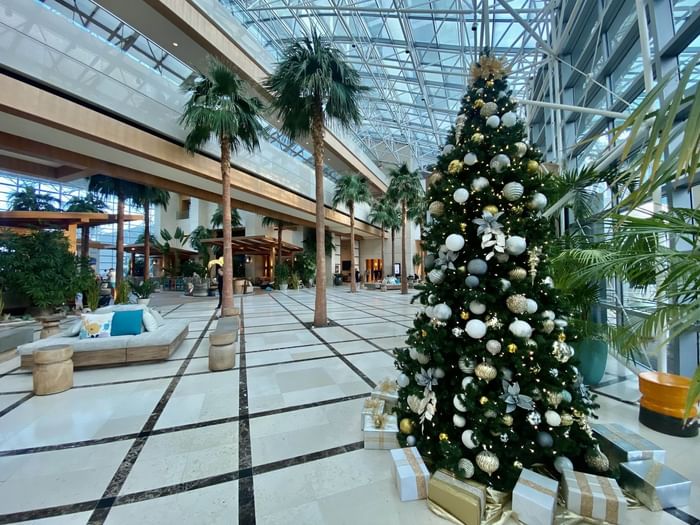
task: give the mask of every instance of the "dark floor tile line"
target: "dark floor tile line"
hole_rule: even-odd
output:
[[[334,398],[326,400],[316,401],[290,407],[284,407],[276,409],[270,409],[265,411],[257,412],[250,414],[249,417],[251,419],[276,415],[289,412],[302,410],[319,407],[327,405],[345,402],[368,397],[372,393],[368,391],[363,393],[350,395],[339,398]]]
[[[21,368],[22,367],[18,366],[4,373],[0,374],[0,378],[4,377],[13,373]]]
[[[31,390],[21,390],[19,391],[14,391],[0,392],[0,396],[7,395],[14,395],[27,394],[31,392]]]
[[[305,454],[294,457],[252,467],[252,475],[258,475],[310,462],[328,458],[362,449],[364,448],[364,442],[360,441],[346,445],[335,447],[328,449]]]
[[[0,515],[0,525],[18,523],[46,518],[72,514],[93,510],[100,500],[89,500],[82,502],[30,510],[14,512]]]
[[[134,439],[138,438],[142,434],[139,432],[132,433],[93,439],[70,442],[52,445],[47,445],[17,449],[4,450],[0,451],[0,457],[18,456],[39,453],[64,450],[104,444]]]
[[[331,344],[325,340],[322,336],[312,331],[309,327],[308,330],[312,333],[329,349],[347,366],[367,384],[373,389],[377,384],[365,374],[344,355],[331,346]],[[298,317],[288,309],[284,304],[277,300],[277,299],[274,295],[270,294],[270,296],[287,310],[293,316],[298,319]]]
[[[688,525],[700,525],[700,519],[685,512],[675,507],[673,508],[664,509],[664,511],[687,524]]]
[[[240,315],[240,324],[242,328],[240,335],[239,352],[239,402],[238,445],[239,457],[238,466],[240,472],[252,467],[252,448],[250,430],[250,418],[248,402],[247,370],[246,351],[245,316],[244,302],[241,298]],[[238,480],[238,524],[256,525],[254,482],[252,475]]]
[[[633,406],[639,406],[639,402],[632,401],[621,398],[617,396],[594,389],[591,389],[591,391],[598,395],[602,395],[603,396],[619,402]]]
[[[30,392],[20,399],[16,401],[2,410],[0,410],[0,418],[11,412],[13,410],[20,406],[27,401],[33,397],[34,397],[34,392]]]
[[[88,521],[88,525],[102,525],[109,514],[115,499],[119,494],[134,465],[143,449],[148,439],[150,433],[154,428],[159,418],[166,406],[186,369],[189,364],[189,359],[182,363],[177,372],[170,382],[148,419],[144,424],[140,432],[140,436],[135,439],[109,483]],[[190,351],[188,357],[194,356],[209,327],[215,318],[214,313]]]

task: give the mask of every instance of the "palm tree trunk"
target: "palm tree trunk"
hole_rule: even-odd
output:
[[[384,234],[385,234],[384,229],[382,226],[381,245],[381,260],[382,264],[381,273],[382,280],[386,277],[385,268],[385,249],[384,245],[385,241]]]
[[[350,218],[350,240],[351,262],[351,293],[355,293],[357,291],[356,286],[355,269],[354,265],[355,259],[354,257],[355,253],[355,231],[354,202],[351,201],[348,206],[349,210]]]
[[[282,261],[282,235],[283,231],[281,222],[278,225],[278,229],[277,258],[277,265],[281,267]]]
[[[149,273],[150,265],[150,250],[151,246],[150,239],[150,204],[147,200],[143,203],[144,223],[144,281],[150,277]]]
[[[116,263],[116,285],[118,290],[124,276],[123,266],[124,248],[124,226],[125,204],[125,198],[123,194],[118,194],[117,219]]]
[[[89,246],[90,234],[89,225],[86,224],[81,227],[81,257],[85,259],[89,259]]]
[[[221,315],[232,315],[234,306],[233,301],[233,267],[232,238],[231,210],[230,167],[230,142],[228,137],[224,136],[220,138],[221,152],[222,197],[223,256],[224,258],[223,271],[223,283],[221,309]]]
[[[402,203],[402,240],[401,249],[402,253],[401,274],[401,294],[408,294],[408,286],[406,266],[407,230],[407,212],[405,199]]]
[[[317,268],[314,322],[314,326],[319,327],[327,325],[326,275],[325,224],[324,182],[323,167],[324,144],[323,139],[323,109],[320,97],[316,97],[314,104],[314,112],[312,126],[312,135],[314,154],[316,213],[316,264]]]
[[[391,269],[391,275],[394,275],[395,255],[395,230],[393,227],[391,230],[391,266],[390,271]]]

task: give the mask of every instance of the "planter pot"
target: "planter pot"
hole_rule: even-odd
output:
[[[150,297],[148,298],[139,298],[138,300],[138,304],[147,305],[150,303]]]
[[[287,291],[288,289],[288,283],[283,283],[285,284],[280,284],[279,287],[281,291]]]
[[[597,385],[603,377],[607,363],[608,347],[608,342],[595,339],[585,339],[572,345],[575,349],[576,355],[580,362],[578,368],[583,377],[584,383],[588,385]]]
[[[193,296],[196,297],[207,297],[209,293],[209,287],[208,283],[203,283],[201,284],[195,284],[193,290]]]

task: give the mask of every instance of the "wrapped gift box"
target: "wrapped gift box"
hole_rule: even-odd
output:
[[[430,476],[429,472],[416,447],[396,449],[391,450],[391,454],[394,464],[394,479],[398,489],[401,501],[409,501],[423,499],[427,499],[428,485]]]
[[[428,500],[467,525],[480,525],[486,506],[486,486],[470,480],[460,480],[446,470],[439,470],[434,473],[429,482],[428,489]]]
[[[518,520],[525,525],[549,525],[553,523],[555,510],[557,502],[558,482],[527,469],[523,469],[512,494],[512,510],[517,513]]]
[[[388,413],[398,402],[398,386],[394,380],[384,379],[377,385],[371,395],[372,398],[385,401],[385,405],[384,410]]]
[[[365,416],[363,427],[364,449],[394,449],[400,447],[397,438],[398,429],[396,416],[384,414],[370,415]]]
[[[648,459],[652,459],[661,463],[665,462],[666,451],[657,445],[619,424],[593,424],[592,426],[600,445],[601,450],[609,458],[611,466],[617,467],[620,463]]]
[[[363,407],[361,413],[361,428],[364,424],[365,416],[369,415],[370,416],[377,414],[383,414],[384,412],[385,401],[378,399],[370,397],[370,398],[365,399]]]
[[[622,487],[630,491],[638,500],[652,511],[656,511],[672,507],[681,507],[689,504],[691,482],[669,467],[653,460],[642,460],[620,464],[620,483]]]
[[[626,500],[617,483],[614,479],[569,470],[565,470],[562,474],[562,482],[565,501],[568,509],[583,516],[618,524],[624,524],[627,508]]]

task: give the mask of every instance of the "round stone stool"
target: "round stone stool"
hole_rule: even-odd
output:
[[[42,323],[42,329],[40,335],[40,339],[44,339],[54,335],[60,332],[60,326],[59,326],[62,316],[48,316],[40,319]]]
[[[214,371],[229,370],[235,366],[236,350],[236,343],[230,343],[230,344],[219,346],[210,345],[208,360],[209,370]]]
[[[42,348],[33,352],[33,390],[36,395],[45,395],[57,393],[70,389],[73,385],[73,364],[72,360],[73,350],[72,346],[68,345],[56,345]]]

